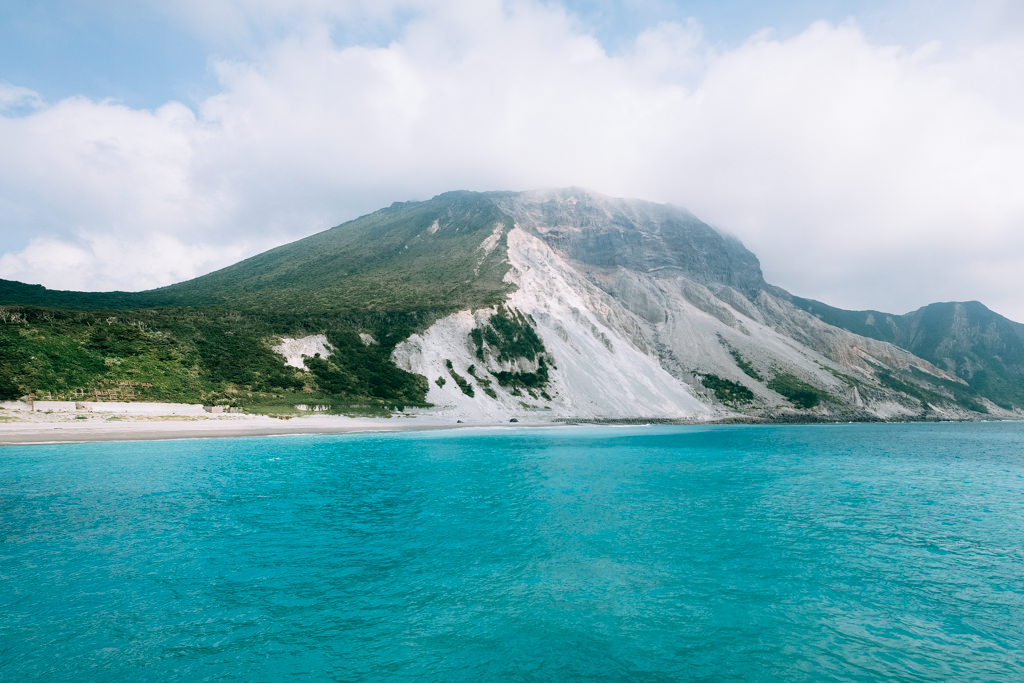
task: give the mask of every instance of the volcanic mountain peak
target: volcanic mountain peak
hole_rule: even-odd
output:
[[[910,419],[1019,415],[1024,402],[1024,329],[977,304],[937,304],[905,316],[845,311],[791,295],[765,283],[757,258],[736,239],[704,223],[684,209],[638,200],[616,199],[578,188],[522,192],[449,192],[423,202],[400,203],[187,282],[140,293],[78,293],[0,282],[6,322],[1,327],[0,394],[67,397],[139,387],[133,398],[230,402],[267,410],[312,403],[343,409],[417,404],[443,414],[496,418],[516,414],[582,418]],[[282,354],[285,349],[322,349],[311,357]]]
[[[607,268],[619,267],[642,272],[675,271],[704,284],[721,283],[754,294],[765,284],[757,258],[736,239],[702,222],[685,209],[641,200],[612,198],[576,188],[498,195],[496,204],[514,218],[517,225],[536,234],[573,260],[592,266]]]

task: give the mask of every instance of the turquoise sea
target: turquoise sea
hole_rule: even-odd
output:
[[[289,678],[353,681],[741,680],[1024,681],[1024,423],[793,426],[591,427],[0,447],[0,680],[277,680]]]

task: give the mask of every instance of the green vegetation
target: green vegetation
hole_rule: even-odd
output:
[[[251,406],[285,401],[377,408],[385,406],[425,405],[426,380],[398,369],[388,358],[395,343],[418,324],[419,316],[377,313],[358,316],[271,315],[214,309],[148,309],[132,311],[72,311],[20,307],[6,309],[8,321],[0,324],[0,393],[8,399],[28,395],[70,400],[141,400],[197,402]],[[282,335],[300,336],[324,330],[337,352],[329,358],[310,359],[310,373],[285,366],[284,359],[270,350],[272,340]],[[388,344],[364,346],[358,337],[358,331],[368,329]]]
[[[476,357],[481,361],[495,361],[499,363],[521,361],[538,364],[535,372],[524,372],[501,370],[491,372],[499,384],[516,394],[523,388],[532,394],[537,390],[543,390],[549,381],[549,370],[545,347],[533,327],[530,320],[520,311],[500,306],[483,326],[470,331],[470,336],[475,348]],[[542,395],[550,400],[545,392],[541,391]]]
[[[767,387],[783,396],[794,405],[800,408],[809,409],[818,405],[823,401],[829,399],[829,395],[813,386],[788,373],[783,373],[776,376],[767,383]]]
[[[142,293],[114,292],[81,292],[54,290],[47,289],[42,286],[0,279],[0,304],[8,304],[18,306],[47,307],[69,310],[108,310],[142,308],[146,307]],[[9,322],[9,310],[0,309],[0,323]]]
[[[544,356],[537,357],[538,369],[534,372],[520,372],[500,371],[492,373],[500,385],[507,388],[517,389],[524,388],[531,391],[544,389],[549,381],[549,375],[548,366]],[[544,391],[540,392],[546,399],[551,400]]]
[[[0,303],[71,309],[135,309],[159,307],[227,307],[238,310],[328,313],[433,311],[442,315],[459,310],[485,308],[502,302],[510,287],[502,280],[508,269],[504,249],[496,248],[486,255],[480,249],[481,242],[492,234],[496,226],[509,229],[513,222],[484,195],[467,192],[450,192],[424,202],[399,203],[344,224],[263,253],[213,273],[182,283],[140,293],[111,292],[107,293],[60,292],[9,281],[0,281]]]
[[[402,371],[389,360],[396,343],[455,310],[487,308],[503,301],[510,286],[503,280],[508,268],[504,249],[481,250],[482,242],[497,233],[499,248],[512,221],[483,195],[455,192],[424,202],[399,204],[187,282],[141,293],[92,293],[52,291],[32,285],[0,280],[0,398],[30,394],[58,398],[188,401],[278,408],[290,401],[377,410],[384,406],[424,405],[428,380]],[[325,333],[337,352],[308,362],[310,373],[290,368],[270,348],[275,338]],[[372,334],[380,346],[366,346],[357,338],[360,331]]]
[[[475,347],[477,358],[483,360],[489,356],[499,362],[509,361],[522,358],[533,362],[546,351],[542,342],[525,315],[520,311],[500,306],[482,328],[471,329],[470,335]]]
[[[318,356],[306,360],[306,364],[322,389],[332,397],[358,402],[364,399],[399,405],[423,405],[427,389],[427,378],[403,371],[392,364],[377,345],[364,345],[355,333],[334,332],[326,335],[335,352],[325,359]]]
[[[746,374],[753,379],[759,382],[764,382],[764,379],[750,363],[735,349],[730,349],[730,353],[739,368]]]
[[[483,331],[479,328],[473,328],[470,332],[470,337],[474,344],[476,357],[481,361],[485,360],[483,348]]]
[[[969,388],[961,384],[929,375],[915,368],[911,368],[911,378],[900,378],[887,370],[877,370],[876,376],[882,385],[890,389],[904,393],[919,400],[923,404],[940,404],[950,401],[954,401],[966,409],[981,413],[988,413],[988,409],[981,403]],[[919,382],[925,382],[932,386],[923,385]],[[941,388],[936,391],[935,387]]]
[[[874,311],[849,311],[832,307],[817,301],[790,296],[791,303],[828,323],[864,336],[893,343],[965,380],[972,391],[967,394],[965,399],[957,398],[961,405],[972,410],[981,405],[976,400],[979,395],[1004,408],[1024,407],[1024,326],[999,315],[977,301],[936,303],[903,315],[895,315]],[[929,377],[926,382],[933,385],[937,378]],[[962,396],[963,386],[954,392]]]
[[[287,416],[298,402],[330,406],[330,410],[373,413],[425,404],[428,380],[403,371],[390,362],[391,353],[399,342],[453,311],[500,306],[485,324],[469,333],[481,371],[468,373],[488,396],[496,396],[494,381],[516,394],[546,395],[552,361],[527,315],[501,305],[508,293],[505,236],[513,223],[486,195],[454,191],[425,202],[397,204],[194,280],[146,292],[64,292],[0,279],[0,400],[28,395],[57,399],[182,401],[230,405]],[[936,304],[900,317],[872,311],[845,311],[791,296],[792,303],[832,324],[898,345],[967,381],[969,387],[918,372],[876,372],[882,385],[925,402],[954,401],[971,410],[984,411],[980,395],[1005,408],[1024,407],[1024,328],[975,303]],[[289,367],[270,349],[278,338],[325,334],[336,351],[327,357],[308,359],[308,372]],[[767,384],[797,406],[810,409],[831,397],[790,374],[779,374]],[[703,375],[703,382],[721,401],[747,402],[747,388],[713,375]],[[735,349],[729,350],[738,367],[754,380],[765,381],[755,367]],[[474,385],[449,367],[449,374],[465,394],[474,396]],[[537,368],[534,372],[484,371],[490,367]],[[359,333],[371,334],[380,345],[363,345]],[[491,237],[498,239],[492,251],[480,248]],[[855,386],[858,380],[832,373]],[[444,387],[445,376],[433,381]]]
[[[389,417],[397,410],[402,410],[404,406],[375,401],[360,403],[345,401],[336,403],[327,399],[319,399],[307,402],[310,397],[297,393],[287,393],[274,396],[246,398],[238,403],[246,413],[266,415],[285,419],[312,414],[327,414],[369,417]],[[300,410],[296,406],[305,403],[318,409],[314,410]]]
[[[6,385],[8,397],[33,394],[55,398],[125,400],[134,398],[150,400],[180,400],[184,397],[202,397],[217,390],[200,371],[197,346],[207,329],[193,321],[182,326],[180,338],[173,338],[165,330],[153,325],[152,316],[134,316],[128,320],[104,314],[56,311],[41,309],[19,309],[17,322],[0,323],[0,384]]]
[[[465,395],[471,398],[475,397],[475,391],[472,385],[462,376],[454,370],[452,362],[446,359],[445,363],[450,375]]]
[[[723,378],[713,374],[704,374],[696,373],[703,385],[714,392],[716,399],[724,403],[733,404],[748,402],[754,400],[754,394],[750,389],[741,384],[734,381]]]
[[[832,367],[816,361],[816,365],[820,368],[828,372],[841,381],[852,387],[858,387],[862,386],[862,382],[848,374],[839,371]]]
[[[16,384],[12,378],[8,376],[0,377],[0,401],[14,400],[22,396],[20,387]]]
[[[904,382],[887,370],[880,370],[875,373],[876,377],[883,386],[889,389],[903,393],[918,400],[923,404],[934,403],[943,399],[939,395],[920,386],[915,383]]]
[[[477,382],[480,387],[484,392],[487,395],[493,399],[497,399],[497,394],[492,386],[492,382],[488,378],[479,376],[476,372],[476,365],[470,365],[467,369],[467,371]]]

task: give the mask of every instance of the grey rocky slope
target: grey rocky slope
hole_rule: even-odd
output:
[[[796,305],[790,295],[765,283],[756,257],[736,239],[703,223],[683,209],[641,201],[613,199],[579,189],[488,195],[512,221],[504,236],[510,268],[507,280],[515,286],[507,301],[508,310],[522,314],[543,343],[546,381],[536,381],[536,357],[498,360],[490,348],[473,345],[473,330],[487,325],[493,310],[466,311],[447,317],[396,347],[393,357],[399,366],[432,379],[428,400],[452,414],[488,416],[537,412],[571,417],[704,419],[737,416],[776,419],[932,419],[1014,415],[1013,404],[996,405],[944,364],[933,363],[889,341],[862,335],[829,323]],[[535,386],[497,381],[511,370],[530,375]]]
[[[1024,329],[977,304],[940,304],[903,316],[839,310],[791,295],[765,282],[758,260],[743,244],[679,208],[570,188],[537,192],[449,192],[427,201],[400,203],[187,282],[139,293],[55,292],[23,283],[0,281],[0,399],[30,394],[69,398],[128,387],[154,399],[292,408],[293,404],[329,404],[334,410],[419,406],[457,419],[531,417],[704,420],[725,418],[797,420],[928,419],[1020,416],[1024,400]]]
[[[829,324],[872,338],[892,342],[932,362],[967,382],[974,390],[1005,408],[1024,405],[1024,326],[995,313],[977,301],[934,303],[903,315],[896,315],[875,311],[846,311],[816,301],[790,296],[790,301]]]

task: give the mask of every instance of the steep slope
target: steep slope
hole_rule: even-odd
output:
[[[516,290],[508,302],[530,318],[559,367],[551,373],[553,385],[589,380],[569,395],[598,396],[602,402],[583,411],[604,417],[622,415],[621,399],[635,415],[690,417],[748,414],[776,419],[799,415],[835,419],[958,417],[991,409],[960,380],[900,348],[827,325],[774,294],[764,283],[757,259],[741,245],[679,209],[642,202],[612,199],[577,189],[496,195],[497,204],[515,220],[516,229],[509,233],[509,253]],[[455,347],[468,353],[472,319],[466,317],[460,339],[450,327],[434,340],[435,327],[417,339],[416,361],[397,348],[402,367],[421,374],[438,370],[438,358]],[[678,410],[666,410],[660,399],[682,386],[703,405],[674,397]],[[466,407],[467,398],[431,388],[431,400]],[[542,406],[559,414],[573,411],[559,395]],[[434,363],[424,362],[434,345]]]
[[[425,202],[401,203],[187,282],[139,294],[54,292],[30,285],[0,282],[0,399],[25,394],[219,402],[284,412],[301,402],[327,405],[343,411],[419,406],[457,418],[504,419],[511,417],[716,419],[927,419],[1017,415],[1022,349],[1019,327],[978,306],[940,307],[900,317],[845,312],[797,298],[764,282],[758,259],[739,242],[679,208],[570,189],[531,192],[447,193]]]
[[[464,307],[477,308],[500,303],[508,293],[504,236],[510,221],[484,196],[456,191],[421,203],[397,204],[354,221],[270,251],[201,278],[152,291],[129,294],[58,292],[14,282],[0,288],[0,375],[1,398],[33,395],[57,398],[101,397],[236,403],[253,407],[315,402],[374,409],[423,403],[427,382],[402,372],[389,359],[394,345],[436,319]],[[322,334],[338,352],[305,365],[305,370],[289,367],[272,350],[284,338],[299,339]],[[127,338],[131,343],[106,343],[111,335]]]
[[[757,258],[736,239],[707,225],[682,208],[638,200],[615,199],[578,188],[568,189],[494,194],[495,203],[515,219],[518,226],[537,235],[553,248],[575,262],[602,269],[617,268],[646,273],[664,272],[681,274],[696,282],[704,284],[724,284],[754,295],[765,285]]]
[[[466,311],[443,319],[395,348],[394,356],[400,368],[446,382],[432,382],[427,399],[448,414],[489,418],[537,414],[559,417],[614,418],[650,417],[704,420],[721,413],[695,396],[693,389],[666,371],[637,335],[631,339],[628,330],[637,328],[637,321],[607,294],[584,279],[544,242],[518,228],[508,233],[510,282],[516,286],[507,303],[538,336],[546,359],[543,381],[531,386],[502,381],[504,372],[537,374],[541,364],[520,354],[482,353],[474,340],[474,331],[486,327],[497,311]],[[468,392],[460,381],[448,382],[446,378],[463,379],[470,388]]]
[[[1024,325],[1012,321],[992,311],[979,302],[952,302],[931,304],[903,315],[896,315],[875,311],[851,311],[840,309],[812,300],[788,296],[794,305],[812,314],[826,323],[872,338],[891,342],[931,362],[965,381],[974,390],[1004,408],[1024,408]]]
[[[0,304],[83,310],[106,310],[166,307],[225,307],[235,310],[274,310],[319,313],[344,313],[368,311],[452,311],[468,306],[490,306],[502,300],[508,289],[502,279],[507,269],[502,238],[512,222],[483,194],[453,191],[424,202],[397,203],[385,209],[260,254],[220,270],[192,280],[145,292],[69,292],[49,290],[39,286],[0,280]]]
[[[508,290],[502,280],[507,269],[502,241],[511,221],[483,195],[454,191],[425,202],[397,204],[356,220],[269,251],[200,278],[146,293],[166,305],[228,305],[238,308],[264,308],[268,306],[321,313],[371,310],[394,311],[427,310],[449,311],[498,303]]]

